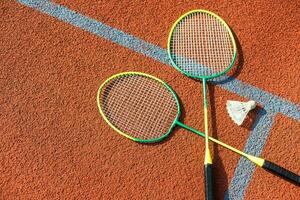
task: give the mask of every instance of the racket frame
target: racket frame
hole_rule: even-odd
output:
[[[101,115],[107,124],[114,130],[118,133],[127,138],[136,142],[143,143],[153,143],[161,141],[167,137],[172,131],[173,129],[176,125],[187,130],[196,134],[204,138],[205,138],[205,133],[203,133],[193,128],[186,125],[179,121],[179,118],[181,113],[180,108],[180,104],[179,99],[177,95],[173,89],[166,83],[160,79],[145,73],[137,72],[129,71],[131,72],[125,72],[116,74],[110,77],[101,84],[98,90],[97,95],[97,105],[99,109],[99,111]],[[127,75],[139,75],[151,78],[157,81],[167,88],[172,94],[176,102],[177,106],[177,114],[173,122],[168,131],[160,137],[151,139],[146,139],[146,140],[129,136],[131,135],[127,133],[122,131],[113,125],[105,115],[103,109],[101,108],[100,95],[106,85],[107,84],[112,80],[119,77],[120,76],[125,76]],[[256,157],[245,153],[212,137],[209,136],[208,139],[213,142],[226,148],[238,154],[247,158],[258,165],[258,166],[262,166],[262,161]]]
[[[176,94],[173,90],[168,84],[161,80],[156,77],[141,72],[137,72],[129,71],[130,72],[125,72],[116,74],[110,77],[103,83],[100,86],[97,93],[97,104],[101,115],[104,119],[107,124],[111,127],[118,133],[134,141],[144,143],[151,143],[158,142],[162,140],[168,136],[172,131],[172,130],[177,123],[179,119],[180,113],[181,115],[179,99]],[[122,76],[129,76],[132,75],[139,75],[153,79],[158,82],[162,84],[164,86],[170,91],[174,98],[176,102],[177,106],[177,114],[172,124],[166,133],[164,133],[161,137],[150,139],[145,140],[138,138],[133,137],[129,134],[125,132],[122,131],[112,124],[109,120],[105,115],[103,109],[102,110],[101,105],[100,96],[102,91],[108,83],[114,79],[119,77]]]

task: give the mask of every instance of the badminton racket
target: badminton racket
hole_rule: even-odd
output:
[[[110,127],[120,134],[134,141],[144,143],[152,143],[161,141],[169,135],[176,125],[201,136],[205,138],[205,134],[198,131],[184,124],[179,121],[180,111],[180,106],[178,98],[174,91],[163,81],[153,76],[138,72],[125,72],[113,76],[107,79],[99,88],[97,95],[97,103],[101,115]],[[275,164],[269,161],[243,152],[209,136],[209,140],[230,150],[248,159],[256,165],[287,179],[299,185],[300,183],[300,177],[294,173]]]
[[[213,199],[213,182],[212,161],[209,148],[208,116],[206,94],[206,86],[207,80],[220,76],[228,71],[233,65],[236,58],[236,44],[232,33],[225,21],[215,14],[205,10],[193,10],[181,16],[174,24],[171,29],[168,40],[168,53],[173,65],[181,72],[186,75],[193,78],[202,79],[203,85],[204,118],[205,136],[205,157],[204,166],[205,177],[206,199],[209,200]]]

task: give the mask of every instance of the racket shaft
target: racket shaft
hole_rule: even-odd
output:
[[[205,160],[204,164],[212,164],[212,161],[209,148],[209,143],[208,126],[208,116],[206,94],[206,79],[203,79],[203,95],[204,111],[204,118],[205,134]]]

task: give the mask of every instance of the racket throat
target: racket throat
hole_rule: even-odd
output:
[[[205,153],[205,158],[204,163],[205,165],[210,164],[212,164],[212,160],[209,148],[206,148]]]
[[[265,160],[261,158],[254,156],[246,154],[248,155],[244,156],[249,159],[251,161],[257,165],[261,167],[264,165]]]

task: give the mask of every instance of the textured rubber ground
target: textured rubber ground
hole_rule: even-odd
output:
[[[203,139],[182,129],[176,129],[169,139],[159,144],[147,145],[135,143],[115,133],[101,118],[98,111],[95,96],[100,83],[113,74],[125,71],[140,71],[154,75],[165,81],[176,91],[182,102],[183,112],[182,118],[185,123],[203,131],[201,84],[182,75],[172,68],[135,52],[108,41],[35,10],[13,1],[1,1],[0,6],[0,92],[0,199],[62,199],[67,198],[96,199],[200,199],[204,196],[203,177],[204,143]],[[294,1],[227,1],[223,3],[216,1],[83,1],[56,1],[55,2],[149,42],[165,48],[169,30],[174,21],[184,12],[197,8],[207,9],[217,13],[228,22],[240,41],[243,54],[242,69],[237,78],[245,82],[299,104],[300,100],[300,83],[299,57],[300,53],[299,32],[299,5]],[[244,126],[238,127],[232,122],[225,109],[226,100],[248,100],[210,84],[210,129],[214,136],[235,147],[243,149],[250,132],[256,114],[259,110],[253,111]],[[262,156],[300,174],[299,147],[299,121],[278,114],[275,119]],[[257,168],[245,193],[245,199],[296,199],[300,196],[299,188]],[[215,178],[217,199],[223,199],[228,188],[239,160],[238,156],[222,148],[214,146]],[[287,163],[283,157],[288,155]]]

